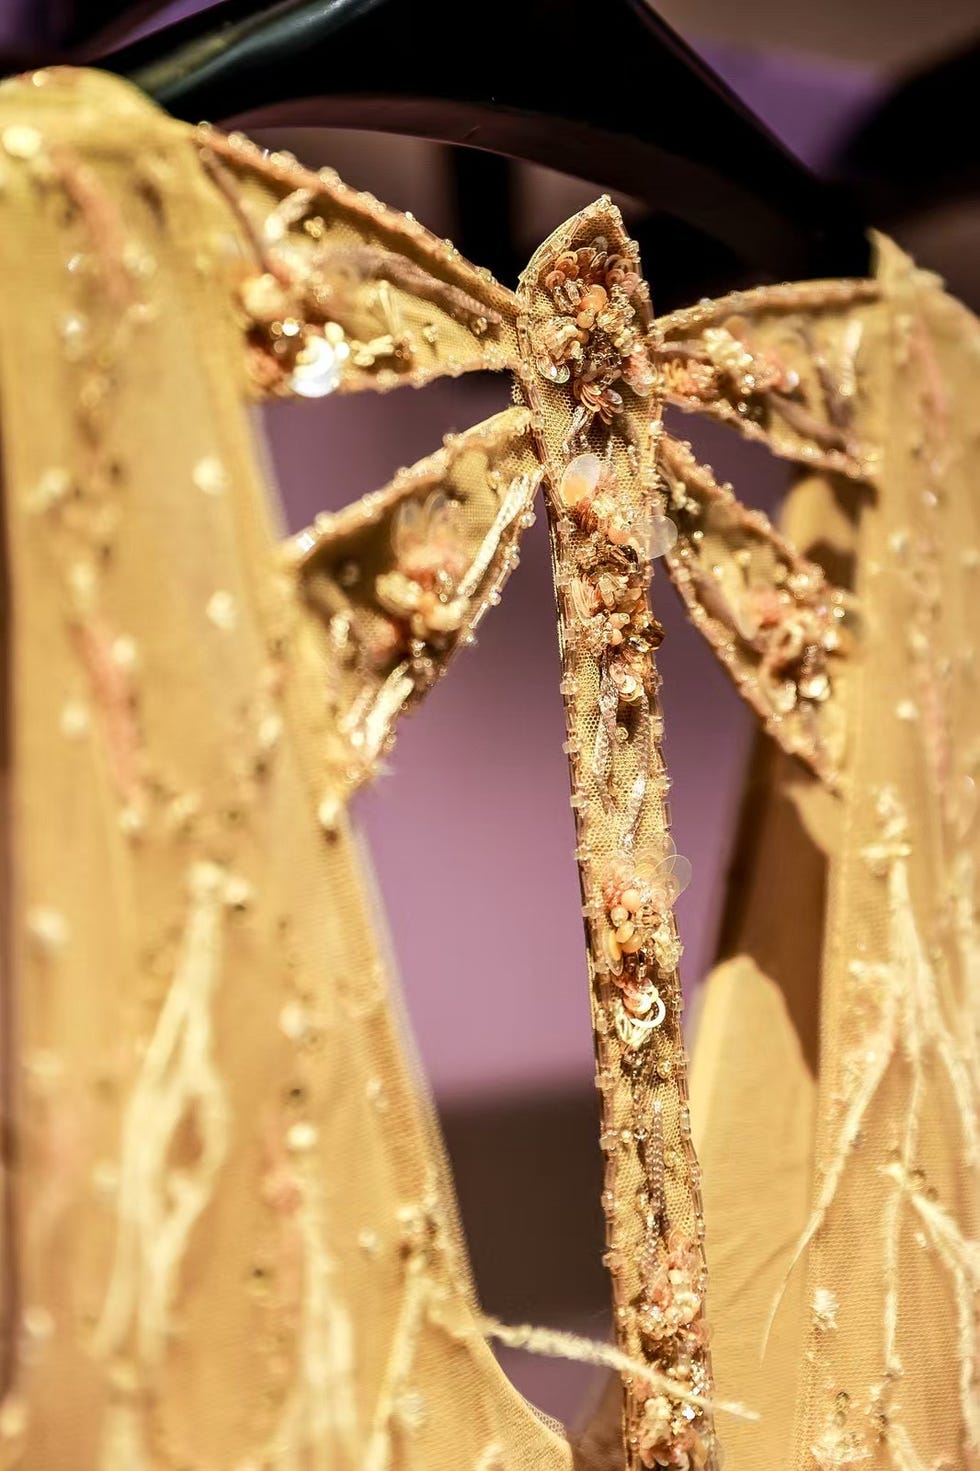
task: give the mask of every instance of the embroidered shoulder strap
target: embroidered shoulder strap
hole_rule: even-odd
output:
[[[635,249],[610,202],[602,201],[570,221],[536,253],[522,279],[519,295],[520,382],[546,472],[579,866],[586,920],[606,1177],[603,1196],[618,1345],[671,1381],[670,1393],[635,1376],[625,1384],[625,1428],[631,1466],[662,1466],[667,1450],[683,1449],[692,1465],[714,1465],[713,1428],[706,1406],[712,1382],[702,1311],[705,1283],[698,1173],[690,1137],[678,967],[680,948],[671,910],[690,870],[671,843],[655,652],[663,633],[647,602],[652,562],[669,541],[655,463],[661,428],[652,358],[647,349],[651,312]]]
[[[474,640],[475,630],[517,562],[520,533],[533,518],[532,504],[541,473],[530,436],[528,412],[514,408],[463,434],[448,438],[440,451],[399,474],[387,488],[334,515],[325,514],[286,545],[287,559],[296,567],[305,601],[321,620],[328,648],[324,660],[331,672],[328,700],[341,738],[343,769],[330,771],[322,816],[327,826],[352,789],[369,779],[393,738],[395,720],[443,675],[456,649]]]

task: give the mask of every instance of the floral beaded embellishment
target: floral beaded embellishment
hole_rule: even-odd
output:
[[[311,172],[286,153],[265,154],[241,134],[223,135],[203,124],[197,131],[202,163],[226,203],[248,251],[237,289],[237,305],[243,319],[248,350],[247,364],[255,390],[264,395],[318,398],[334,392],[422,383],[442,374],[512,366],[513,355],[504,312],[510,295],[489,276],[464,262],[450,242],[436,240],[417,222],[344,185],[332,171]]]
[[[517,540],[533,519],[532,504],[539,477],[528,433],[527,411],[513,408],[463,435],[449,436],[440,451],[399,474],[387,488],[334,515],[323,515],[287,543],[286,560],[297,569],[303,598],[323,623],[332,653],[330,701],[342,742],[342,769],[329,775],[335,792],[323,811],[335,812],[339,793],[368,780],[380,755],[391,745],[398,716],[433,686],[459,648],[474,641],[476,629],[518,560]]]
[[[648,288],[628,256],[611,248],[604,236],[596,236],[588,245],[561,253],[542,282],[555,304],[556,315],[545,318],[531,330],[537,369],[553,383],[570,383],[580,408],[571,432],[576,432],[596,413],[607,425],[622,408],[623,398],[614,386],[622,380],[635,393],[645,397],[654,386],[654,378],[643,342],[650,315]]]
[[[658,423],[648,499],[626,513],[609,463],[602,464],[586,440],[593,422],[625,430],[624,397],[650,402],[653,423],[663,402],[735,422],[749,437],[765,437],[775,450],[858,478],[873,459],[851,434],[861,322],[853,319],[831,344],[819,344],[808,329],[793,324],[792,311],[814,305],[852,305],[875,294],[870,282],[836,283],[751,292],[655,321],[635,258],[600,234],[591,243],[561,250],[539,281],[552,309],[528,325],[528,348],[539,376],[552,385],[568,385],[576,406],[563,444],[569,456],[557,490],[564,512],[597,544],[574,595],[590,639],[615,645],[631,615],[609,601],[613,577],[661,556],[692,617],[774,739],[833,786],[844,746],[839,702],[831,699],[837,667],[850,642],[853,610],[845,594],[829,584],[821,569],[795,552],[761,513],[749,510]],[[623,651],[605,665],[605,680],[642,699],[641,650],[623,634]],[[753,321],[763,308],[778,315],[789,344],[785,353],[755,343]],[[615,702],[608,686],[600,703],[609,727]]]
[[[621,492],[613,465],[586,451],[571,459],[559,482],[557,499],[562,513],[577,535],[569,556],[576,570],[568,586],[569,637],[579,642],[598,668],[598,717],[590,767],[604,808],[616,818],[615,756],[617,748],[632,741],[640,752],[635,775],[621,813],[620,852],[606,864],[602,882],[605,922],[600,921],[596,958],[616,980],[622,1004],[615,1021],[622,1041],[637,1047],[665,1020],[666,1008],[650,969],[654,962],[669,972],[676,963],[676,937],[670,920],[671,906],[690,880],[690,864],[676,852],[639,860],[632,851],[646,795],[647,775],[654,758],[652,712],[657,682],[652,656],[663,638],[663,629],[649,608],[647,593],[651,562],[676,539],[676,527],[656,506],[635,507]]]
[[[392,632],[399,648],[410,649],[416,644],[440,646],[449,635],[459,632],[467,610],[466,598],[456,595],[466,566],[463,538],[458,525],[458,505],[436,492],[423,502],[408,500],[397,509],[392,530],[393,569],[375,577],[375,591],[379,604],[393,617]]]
[[[839,673],[853,642],[856,622],[853,598],[829,583],[821,568],[801,555],[775,530],[764,515],[741,506],[728,486],[718,486],[709,470],[696,462],[688,447],[665,436],[660,446],[660,466],[670,511],[679,533],[665,553],[665,565],[695,624],[712,645],[743,697],[763,719],[767,729],[785,750],[805,761],[831,788],[835,785],[845,742],[841,702],[832,698]]]
[[[690,861],[670,848],[662,858],[637,860],[625,852],[608,860],[601,885],[605,924],[602,930],[600,957],[621,990],[624,1010],[630,1021],[619,1021],[621,1039],[633,1046],[641,1044],[645,1030],[662,1025],[667,1008],[650,976],[651,966],[668,971],[676,964],[677,941],[671,918],[673,904],[689,883],[692,875]]]
[[[656,319],[648,347],[657,369],[657,391],[666,403],[734,425],[746,438],[762,440],[773,453],[855,479],[864,479],[877,462],[876,452],[858,439],[852,427],[858,392],[857,363],[863,340],[862,306],[878,297],[879,285],[869,280],[838,280],[763,287],[704,302]]]
[[[665,546],[671,538],[663,536],[664,518],[654,521],[646,508],[637,513],[619,494],[615,468],[589,451],[576,456],[567,466],[559,482],[557,499],[562,513],[577,535],[568,556],[575,570],[568,587],[570,607],[569,635],[578,640],[599,668],[599,719],[591,763],[607,807],[613,803],[612,781],[615,749],[631,732],[620,720],[621,711],[628,710],[635,739],[649,749],[653,668],[649,657],[662,640],[662,628],[649,609],[646,595],[651,551],[659,537]],[[635,782],[624,831],[631,842],[646,786]]]
[[[260,270],[244,278],[238,294],[248,322],[251,373],[257,385],[267,392],[316,398],[337,390],[350,369],[366,372],[382,366],[397,376],[414,368],[420,341],[404,320],[395,287],[436,299],[480,336],[501,319],[495,309],[448,284],[435,291],[431,277],[396,253],[368,245],[354,247],[325,243],[323,222],[313,209],[314,191],[300,187],[286,195],[260,226],[249,229]],[[290,236],[291,225],[301,225],[300,245]],[[211,169],[223,180],[224,167],[212,159]]]
[[[694,1159],[685,1104],[678,941],[672,907],[691,875],[670,839],[655,657],[664,632],[648,600],[653,565],[677,544],[678,528],[655,474],[659,411],[647,289],[640,276],[637,253],[607,201],[573,219],[536,255],[522,281],[519,338],[524,356],[521,380],[550,484],[549,513],[563,652],[563,676],[580,872],[588,934],[606,1172],[603,1197],[620,1348],[649,1366],[649,1378],[638,1373],[624,1384],[629,1467],[704,1467],[712,1463],[711,1375],[701,1323],[704,1280]]]
[[[701,1254],[693,1241],[675,1229],[659,1247],[649,1243],[645,1252],[643,1292],[638,1317],[641,1336],[657,1369],[697,1393],[708,1387],[701,1367],[707,1344],[707,1331],[703,1316],[705,1275]],[[637,1446],[641,1464],[646,1468],[668,1468],[672,1471],[698,1471],[710,1463],[710,1446],[702,1416],[691,1402],[655,1391],[645,1399],[637,1431]]]

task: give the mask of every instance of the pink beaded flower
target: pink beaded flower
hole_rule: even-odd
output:
[[[653,931],[670,912],[674,903],[690,882],[692,871],[688,860],[673,850],[654,860],[636,860],[626,855],[618,855],[608,860],[602,890],[608,926],[603,937],[603,951],[611,969],[616,975],[622,971],[625,957],[635,956],[643,950]]]
[[[396,513],[392,534],[395,568],[376,577],[375,590],[379,603],[403,625],[410,637],[426,642],[437,642],[460,629],[466,610],[466,600],[455,596],[459,581],[467,565],[453,507],[437,493],[423,503],[413,500],[406,500]]]

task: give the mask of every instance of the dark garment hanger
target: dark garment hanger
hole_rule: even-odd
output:
[[[478,11],[453,0],[242,0],[228,0],[123,48],[82,58],[129,77],[177,117],[246,124],[304,123],[410,134],[543,164],[629,195],[680,222],[681,238],[715,241],[700,272],[704,285],[828,275],[863,275],[868,271],[868,246],[856,208],[836,187],[819,181],[785,149],[642,0],[500,0]]]
[[[862,121],[841,152],[839,167],[861,184],[864,194],[874,200],[876,219],[896,223],[915,212],[975,197],[980,189],[980,158],[975,121],[976,100],[980,86],[980,36],[959,50],[941,55],[899,81]]]

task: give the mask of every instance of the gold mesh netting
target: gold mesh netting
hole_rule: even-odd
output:
[[[976,1299],[977,1163],[976,825],[973,819],[977,720],[971,587],[976,579],[975,320],[886,241],[879,241],[882,302],[864,315],[857,425],[882,456],[867,488],[818,475],[801,480],[790,501],[787,527],[797,544],[838,566],[851,562],[863,629],[860,663],[846,687],[848,742],[840,800],[806,782],[782,755],[767,752],[748,791],[722,963],[706,984],[693,1083],[695,1125],[704,1171],[712,1275],[711,1316],[719,1392],[738,1395],[763,1411],[761,1424],[727,1429],[730,1465],[973,1467],[977,1457]],[[769,1313],[805,1238],[810,1247],[793,1268],[763,1348]]]

